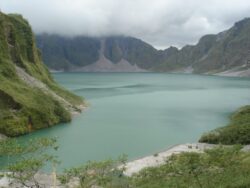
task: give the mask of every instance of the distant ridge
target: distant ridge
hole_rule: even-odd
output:
[[[45,64],[47,64],[49,68],[54,70],[69,71],[98,72],[137,72],[144,71],[169,72],[195,73],[224,75],[231,76],[250,76],[250,19],[246,18],[234,24],[234,26],[227,30],[214,35],[206,35],[202,37],[196,45],[186,45],[180,50],[175,47],[171,47],[164,50],[158,50],[141,40],[132,37],[118,36],[113,36],[102,38],[94,38],[82,36],[71,38],[64,37],[56,35],[41,34],[36,36],[38,45],[42,53]],[[101,46],[103,47],[101,51]]]

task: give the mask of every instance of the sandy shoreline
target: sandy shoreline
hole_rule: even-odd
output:
[[[170,147],[170,148],[164,151],[151,155],[140,158],[126,163],[125,167],[126,169],[124,173],[127,176],[131,176],[139,172],[143,169],[149,167],[155,167],[164,164],[168,157],[169,157],[174,154],[179,154],[185,152],[199,152],[197,153],[203,152],[207,149],[211,149],[219,145],[214,144],[198,143],[197,143],[185,143],[187,144],[182,144]],[[250,145],[247,145],[242,148],[242,151],[250,151]]]
[[[190,144],[186,143],[188,144],[182,144],[173,146],[166,150],[158,153],[140,158],[126,163],[125,167],[126,169],[124,173],[127,176],[131,176],[136,173],[147,167],[153,167],[158,166],[164,164],[167,158],[174,154],[178,154],[184,152],[202,152],[206,149],[210,149],[216,146],[216,145],[211,144],[199,143],[194,143]]]

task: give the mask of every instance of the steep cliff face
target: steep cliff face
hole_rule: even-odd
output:
[[[205,58],[206,55],[210,49],[213,45],[215,40],[215,36],[213,35],[206,35],[200,39],[197,45],[188,45],[184,47],[180,50],[174,47],[171,47],[167,49],[163,52],[164,56],[158,66],[155,66],[153,69],[157,71],[159,70],[164,71],[170,71],[183,70],[189,67],[192,67],[192,71],[195,64],[196,65],[200,59]]]
[[[97,61],[99,57],[100,40],[94,38],[84,37],[78,37],[70,38],[54,35],[43,34],[36,37],[38,48],[42,51],[44,63],[52,69],[57,70],[69,70],[73,69],[77,67],[81,67],[86,66],[93,63]]]
[[[122,52],[119,47],[117,47],[121,52],[120,57],[118,58],[113,62],[109,59],[113,59],[114,57],[112,56],[113,52],[111,52],[111,57],[106,57],[109,55],[105,55],[106,44],[106,39],[101,39],[100,42],[99,59],[95,62],[91,64],[87,65],[83,67],[73,67],[72,66],[71,71],[80,72],[145,72],[145,70],[138,67],[135,63],[133,64],[127,61],[124,56]]]
[[[227,31],[225,31],[216,35],[216,39],[214,43],[206,54],[205,58],[199,60],[195,67],[195,71],[200,73],[209,72],[213,73],[216,72],[229,71],[227,70],[236,69],[241,70],[250,68],[250,19],[245,19],[236,23],[232,28]]]
[[[114,72],[124,72],[128,71],[131,72],[142,71],[145,69],[151,69],[156,61],[159,60],[158,51],[148,44],[136,38],[120,36],[100,38],[83,37],[79,37],[71,38],[54,35],[43,34],[36,37],[38,45],[42,52],[44,61],[50,69],[55,70],[74,71],[78,71],[105,72],[109,71]]]
[[[45,61],[50,68],[58,70],[73,71],[77,70],[82,71],[88,70],[93,72],[104,71],[103,67],[99,60],[104,56],[110,63],[108,70],[115,71],[122,71],[119,69],[109,67],[125,60],[129,64],[137,67],[137,70],[144,70],[160,72],[181,72],[215,74],[226,74],[231,75],[235,74],[241,76],[250,76],[250,19],[244,19],[236,24],[228,30],[215,35],[206,35],[202,37],[196,45],[188,45],[179,50],[175,47],[171,47],[165,50],[157,50],[150,45],[138,39],[132,37],[114,36],[103,38],[80,37],[72,38],[60,37],[56,35],[37,35],[38,47],[42,50]],[[105,40],[104,51],[100,54],[101,40]],[[132,72],[137,71],[134,68]],[[92,68],[84,68],[86,66]],[[132,69],[127,69],[129,72]],[[124,69],[125,72],[127,65]],[[99,64],[95,63],[99,61]]]
[[[10,136],[15,136],[27,133],[39,129],[51,126],[61,122],[71,121],[71,112],[76,111],[80,111],[80,105],[83,105],[83,100],[66,90],[57,85],[49,73],[47,69],[41,62],[41,55],[35,44],[33,34],[28,22],[19,15],[6,15],[0,12],[0,95],[0,133]]]
[[[160,57],[158,51],[150,45],[146,43],[141,40],[131,37],[107,37],[105,41],[105,49],[104,54],[108,59],[114,63],[116,63],[124,59],[131,63],[132,65],[136,65],[141,68],[144,69],[148,69],[148,70],[155,66],[155,62],[156,64],[160,59]]]

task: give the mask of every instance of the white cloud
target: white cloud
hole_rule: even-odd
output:
[[[72,36],[77,35],[102,36],[109,35],[128,35],[140,38],[158,47],[164,47],[172,45],[181,47],[186,44],[195,43],[202,35],[210,33],[216,33],[230,27],[233,23],[246,17],[250,17],[250,0],[208,0],[204,1],[198,0],[122,0],[32,0],[0,0],[0,6],[3,11],[9,13],[19,13],[28,19],[36,33],[45,32]]]

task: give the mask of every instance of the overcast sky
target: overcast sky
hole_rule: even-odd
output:
[[[98,36],[113,35],[125,35],[137,37],[149,43],[158,48],[164,48],[170,46],[175,46],[180,47],[186,44],[195,44],[201,36],[205,34],[216,33],[226,29],[232,26],[234,22],[238,21],[246,17],[250,17],[250,0],[0,0],[0,7],[3,12],[10,13],[20,13],[29,21],[33,29],[37,33],[45,32],[71,36],[80,35]]]

